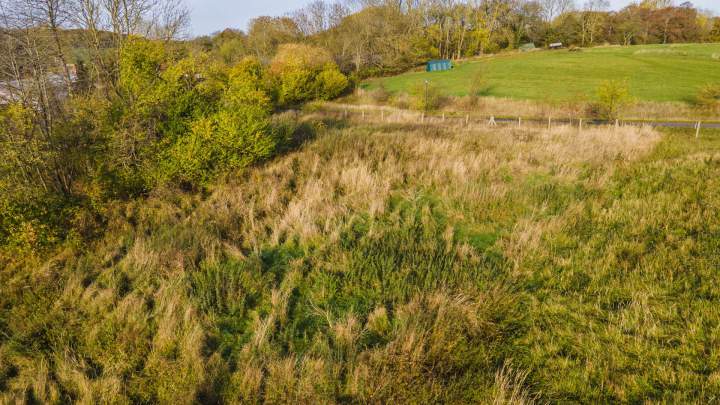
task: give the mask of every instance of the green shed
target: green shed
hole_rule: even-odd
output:
[[[449,70],[453,68],[453,63],[449,60],[432,60],[427,63],[426,71],[429,72],[440,71],[444,71]]]

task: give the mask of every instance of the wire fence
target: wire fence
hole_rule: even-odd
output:
[[[320,107],[321,111],[339,119],[354,119],[392,123],[441,124],[459,126],[481,125],[510,127],[515,126],[520,127],[532,125],[550,128],[554,126],[576,126],[581,130],[585,127],[610,126],[622,127],[627,126],[643,126],[667,128],[688,128],[696,130],[696,136],[700,135],[701,129],[720,129],[720,121],[680,121],[658,120],[604,120],[581,118],[569,118],[506,116],[481,115],[466,113],[449,112],[441,113],[431,113],[389,108],[347,105],[328,105]]]

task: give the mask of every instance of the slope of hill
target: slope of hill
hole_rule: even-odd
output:
[[[316,126],[323,133],[298,150],[265,165],[236,174],[207,197],[160,191],[147,200],[117,207],[104,239],[87,250],[70,245],[50,262],[27,261],[0,274],[0,401],[81,402],[376,403],[518,403],[522,401],[633,402],[652,400],[674,402],[709,402],[720,394],[720,365],[717,361],[718,295],[720,134],[707,132],[699,141],[684,131],[665,135],[646,129],[592,129],[580,134],[572,127],[489,130],[395,124],[326,122]]]
[[[685,102],[691,100],[703,85],[720,82],[720,44],[673,44],[623,47],[615,46],[584,49],[575,53],[564,50],[506,54],[460,63],[452,71],[427,73],[423,72],[410,72],[397,76],[370,80],[365,86],[371,89],[381,85],[391,92],[411,92],[427,80],[436,85],[446,95],[464,96],[468,94],[476,78],[481,77],[486,87],[484,95],[522,99],[564,101],[585,99],[593,96],[599,84],[607,79],[626,80],[632,95],[639,101],[668,101]]]

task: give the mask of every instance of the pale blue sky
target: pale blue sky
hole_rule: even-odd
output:
[[[299,8],[310,2],[310,0],[186,0],[191,9],[192,19],[192,36],[207,34],[227,28],[234,28],[245,29],[250,19],[263,15],[270,15],[275,16],[282,15]],[[696,0],[692,3],[698,7],[711,9],[720,14],[720,0]],[[629,4],[632,0],[610,0],[615,9]],[[582,3],[582,0],[578,0],[577,3]],[[683,0],[677,0],[678,4]]]

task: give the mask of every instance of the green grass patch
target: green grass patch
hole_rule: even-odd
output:
[[[458,96],[468,95],[474,78],[479,75],[484,79],[487,87],[486,95],[519,99],[562,101],[571,101],[593,98],[598,87],[603,81],[612,78],[627,81],[631,95],[641,101],[666,101],[685,102],[691,100],[704,84],[720,82],[720,61],[712,57],[720,52],[720,44],[672,44],[622,47],[618,46],[584,49],[580,52],[556,51],[544,51],[514,54],[503,54],[478,60],[459,63],[452,71],[440,72],[411,72],[396,76],[371,80],[365,83],[366,87],[372,89],[382,85],[392,93],[409,93],[427,80],[445,95]]]
[[[713,303],[718,299],[720,236],[718,181],[720,177],[720,138],[717,133],[699,142],[689,131],[668,131],[668,135],[650,156],[640,163],[621,167],[607,191],[588,200],[585,210],[564,213],[565,226],[544,236],[545,244],[526,260],[529,271],[523,283],[532,303],[530,317],[534,320],[529,332],[518,344],[528,348],[525,364],[534,371],[532,376],[550,401],[607,402],[709,402],[717,395],[720,364],[713,348],[719,343],[713,331],[720,323],[720,312]]]

